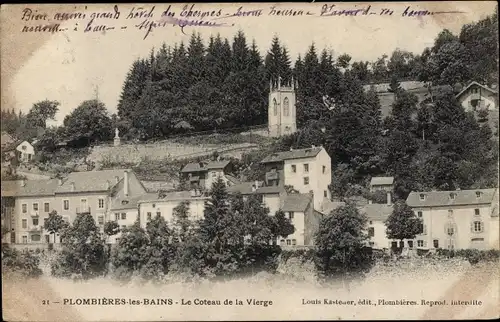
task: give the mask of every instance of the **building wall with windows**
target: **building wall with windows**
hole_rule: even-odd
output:
[[[474,83],[457,95],[457,98],[462,106],[466,111],[474,111],[482,109],[495,110],[498,106],[498,93],[494,90],[487,88],[476,83]]]
[[[284,246],[298,246],[305,245],[306,229],[305,220],[306,216],[303,211],[285,211],[285,217],[289,219],[292,224],[293,224],[295,229],[294,233],[290,235],[285,238],[280,238],[279,245]]]
[[[16,148],[16,150],[19,156],[19,161],[22,162],[27,162],[31,161],[34,157],[35,153],[34,147],[28,142],[26,141],[21,142]]]
[[[323,147],[320,152],[315,157],[309,158],[302,158],[285,160],[284,165],[284,184],[292,186],[296,190],[301,193],[308,193],[313,190],[314,198],[314,209],[320,209],[322,204],[325,199],[330,199],[330,192],[328,187],[331,183],[332,178],[331,171],[331,158]]]
[[[14,225],[15,239],[14,237],[15,243],[48,243],[49,233],[43,228],[44,222],[48,217],[51,210],[52,212],[55,201],[54,196],[27,196],[25,197],[16,198],[14,214],[16,219]],[[53,235],[51,235],[50,237],[52,242]]]
[[[189,218],[194,221],[203,218],[204,204],[207,199],[206,197],[188,197],[184,198],[166,199],[144,201],[139,203],[139,207],[140,223],[141,227],[145,228],[148,221],[159,214],[167,221],[169,225],[173,225],[174,214],[174,208],[178,206],[182,201],[189,201]]]
[[[407,202],[414,211],[417,216],[423,220],[423,233],[416,237],[415,242],[418,248],[431,249],[441,248],[446,249],[487,249],[498,248],[498,219],[495,213],[495,199],[496,189],[481,189],[477,190],[448,191],[430,192],[412,192],[409,196]]]

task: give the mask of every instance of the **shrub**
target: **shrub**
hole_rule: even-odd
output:
[[[42,270],[39,267],[40,262],[39,257],[35,255],[31,252],[27,250],[18,251],[7,246],[3,246],[2,255],[2,266],[5,271],[14,271],[19,273],[25,276],[33,277],[37,277],[43,274]]]

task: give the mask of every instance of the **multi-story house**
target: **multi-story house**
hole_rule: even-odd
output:
[[[189,163],[181,170],[181,174],[182,178],[188,182],[189,189],[199,189],[210,190],[213,184],[218,178],[222,178],[227,185],[230,181],[226,176],[225,172],[231,161],[212,161],[207,163],[202,162],[196,163]]]
[[[313,146],[310,148],[300,149],[283,152],[273,153],[265,158],[260,162],[266,167],[265,181],[265,186],[270,186],[283,187],[288,186],[301,193],[313,193],[313,203],[314,209],[320,209],[323,201],[330,199],[329,185],[331,184],[331,158],[323,147],[317,147]]]
[[[52,179],[48,180],[28,180],[2,181],[2,216],[4,216],[5,224],[8,231],[4,237],[3,242],[10,243],[44,243],[49,242],[49,232],[43,229],[44,221],[48,219],[48,214],[54,209],[55,203],[55,190],[58,184],[58,179]]]
[[[78,214],[87,213],[92,215],[98,226],[102,229],[106,220],[110,220],[111,205],[123,200],[145,194],[146,190],[131,170],[125,169],[118,170],[108,170],[71,173],[64,179],[35,180],[2,182],[2,197],[10,198],[9,205],[15,205],[8,210],[13,213],[14,218],[10,220],[11,230],[6,240],[12,243],[34,243],[61,242],[57,235],[52,237],[43,229],[44,223],[48,218],[50,212],[55,211],[62,216],[65,221],[72,223]],[[6,183],[8,188],[3,189]]]
[[[174,209],[183,202],[188,202],[188,213],[191,220],[195,221],[203,218],[204,214],[204,204],[208,197],[194,190],[191,191],[169,192],[160,197],[158,195],[147,198],[143,198],[138,202],[139,208],[140,223],[141,227],[146,228],[147,223],[152,219],[158,215],[162,216],[167,222],[170,227],[174,227]]]
[[[499,229],[498,224],[498,189],[478,189],[475,190],[439,191],[423,192],[411,192],[407,199],[407,203],[423,221],[423,233],[416,238],[416,244],[417,248],[432,249],[442,248],[447,249],[485,249],[498,248]]]

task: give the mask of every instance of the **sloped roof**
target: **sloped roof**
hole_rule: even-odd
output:
[[[48,179],[43,180],[24,180],[24,187],[23,184],[23,180],[2,181],[1,188],[1,195],[5,197],[12,197],[35,196],[47,196],[54,195],[56,190],[58,186],[58,179]]]
[[[139,198],[138,203],[154,202],[171,201],[182,201],[184,200],[189,201],[190,199],[197,198],[208,198],[200,196],[194,197],[191,195],[191,191],[176,191],[174,192],[168,192],[163,196],[165,197],[161,198],[156,194],[149,193],[142,196],[142,198]]]
[[[279,152],[271,154],[264,158],[260,163],[280,162],[285,160],[294,159],[314,157],[322,150],[322,147],[312,147],[310,148],[300,149],[283,152]]]
[[[373,177],[370,184],[373,186],[374,185],[392,185],[394,182],[394,177]]]
[[[242,182],[235,177],[227,174],[225,176],[229,182],[230,181],[232,184],[237,185],[235,184],[239,184]]]
[[[323,214],[328,215],[334,210],[338,208],[338,207],[345,206],[345,202],[336,201],[332,201],[327,199],[325,199],[320,206],[321,208],[322,209],[317,210]]]
[[[410,207],[428,207],[439,206],[462,205],[475,205],[492,203],[496,189],[478,189],[474,190],[443,191],[419,192],[411,192],[406,201]],[[420,194],[425,194],[425,200],[420,200]],[[455,198],[451,200],[450,195],[451,193],[455,194]],[[480,197],[476,197],[476,192],[480,192]]]
[[[80,172],[71,172],[64,181],[62,185],[57,188],[56,193],[64,193],[87,192],[95,192],[106,191],[117,184],[116,179],[117,177],[119,182],[123,179],[125,171],[132,171],[129,169],[115,169],[111,170],[88,171]],[[74,182],[75,188],[73,191],[71,185]]]
[[[393,207],[392,205],[382,204],[367,204],[359,209],[359,210],[367,215],[368,219],[369,220],[376,221],[380,221],[384,222],[392,212],[393,211]]]
[[[180,171],[184,173],[189,172],[198,172],[207,171],[213,169],[223,169],[231,162],[227,160],[225,161],[212,161],[205,165],[201,166],[200,167],[200,163],[189,163]]]
[[[304,212],[312,201],[312,196],[308,194],[299,194],[295,193],[293,194],[289,194],[283,197],[280,201],[280,206],[281,210],[285,211],[291,211]]]
[[[153,200],[158,199],[158,193],[147,193],[142,195],[141,195],[130,198],[125,197],[123,198],[118,198],[114,200],[110,208],[111,211],[129,209],[133,209],[137,208],[140,201],[142,201]]]
[[[238,184],[233,185],[228,187],[227,190],[230,193],[239,193],[244,195],[253,193],[252,188],[255,183],[256,182],[250,181],[252,182],[242,182]]]
[[[478,86],[492,93],[498,93],[498,91],[494,89],[490,88],[475,81],[474,81],[470,83],[454,97],[458,98],[459,97],[465,92],[472,86]]]

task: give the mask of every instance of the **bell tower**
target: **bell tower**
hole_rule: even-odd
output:
[[[296,132],[296,96],[295,91],[296,85],[292,76],[291,81],[284,85],[280,76],[277,80],[270,79],[270,86],[268,112],[268,131],[270,137],[278,137]]]

